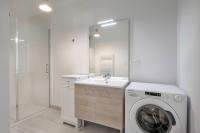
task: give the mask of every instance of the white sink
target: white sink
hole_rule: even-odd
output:
[[[98,77],[96,78],[91,78],[78,81],[77,80],[75,84],[91,85],[99,86],[110,87],[119,88],[123,88],[127,86],[125,85],[127,85],[129,81],[128,82],[128,78],[114,77],[109,78],[111,79],[106,80],[102,78]]]

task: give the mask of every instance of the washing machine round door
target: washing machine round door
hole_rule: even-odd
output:
[[[130,118],[131,122],[136,129],[138,133],[176,133],[180,132],[180,120],[178,116],[174,110],[168,104],[163,101],[155,99],[151,99],[147,98],[139,101],[135,104],[133,106],[130,112]]]

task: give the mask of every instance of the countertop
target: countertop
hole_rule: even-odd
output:
[[[113,78],[109,79],[108,80],[107,84],[104,79],[93,78],[90,78],[81,80],[75,82],[76,85],[84,85],[95,86],[110,87],[115,88],[119,88],[123,89],[128,85],[129,81],[128,79],[115,79],[117,78],[111,79]]]
[[[62,75],[61,78],[66,79],[74,79],[75,80],[84,79],[88,78],[88,75],[80,75],[76,74],[72,74],[70,75]]]

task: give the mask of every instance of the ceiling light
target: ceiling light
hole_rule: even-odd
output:
[[[117,24],[117,22],[114,22],[110,23],[102,24],[101,27],[104,27],[113,26]]]
[[[99,25],[107,23],[112,22],[115,20],[113,19],[108,19],[110,20],[99,21],[97,24]]]
[[[101,35],[99,33],[95,33],[93,36],[96,38],[99,38]]]
[[[52,8],[47,4],[41,4],[40,6],[39,4],[39,9],[45,12],[51,12],[52,10]]]

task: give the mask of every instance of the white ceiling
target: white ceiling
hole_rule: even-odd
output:
[[[38,7],[38,5],[44,0],[11,0],[12,2],[12,8],[11,8],[13,13],[14,11],[16,15],[17,14],[20,14],[20,16],[34,16],[44,14],[48,14],[50,13],[45,13],[39,10]],[[54,5],[58,5],[58,7],[61,6],[65,6],[66,8],[70,6],[71,5],[77,4],[81,4],[89,0],[50,0],[50,3],[54,11]]]
[[[12,1],[11,3],[12,11],[11,9],[12,13],[13,13],[20,16],[34,16],[38,15],[47,14],[49,13],[45,13],[41,11],[40,11],[38,7],[41,1],[42,0],[10,0]]]
[[[79,3],[87,1],[88,0],[53,0],[54,3],[62,4],[66,4],[71,5],[69,4]]]

